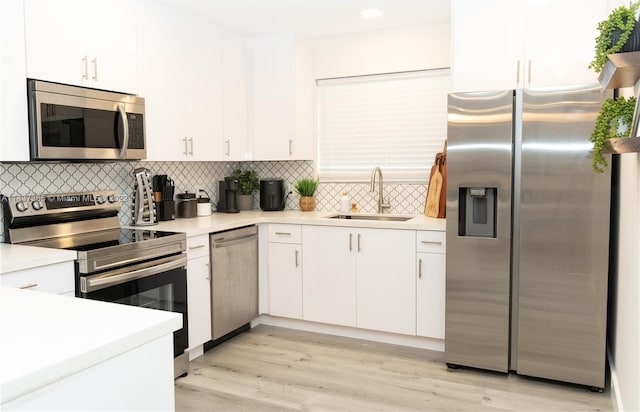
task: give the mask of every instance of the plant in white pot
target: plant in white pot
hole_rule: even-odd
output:
[[[257,173],[253,170],[242,171],[241,169],[237,169],[233,172],[233,176],[238,179],[238,208],[241,210],[253,210],[253,202],[254,194],[259,188],[259,179]]]
[[[602,173],[608,164],[603,154],[603,150],[608,140],[618,138],[628,138],[630,128],[633,118],[636,102],[636,97],[631,97],[627,99],[623,97],[618,97],[615,99],[609,98],[604,101],[601,109],[598,115],[594,129],[591,134],[589,139],[593,144],[593,157],[592,164],[594,173]]]

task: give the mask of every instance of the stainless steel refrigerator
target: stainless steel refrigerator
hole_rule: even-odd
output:
[[[448,100],[446,308],[445,360],[449,366],[461,365],[503,372],[513,371],[520,374],[604,388],[605,366],[610,193],[610,171],[597,175],[592,172],[589,136],[606,93],[597,85],[558,89],[515,90],[451,94]]]

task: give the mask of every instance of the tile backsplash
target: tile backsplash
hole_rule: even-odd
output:
[[[175,181],[176,193],[187,191],[196,193],[200,189],[204,189],[210,196],[214,205],[218,200],[218,181],[231,174],[236,168],[256,170],[260,178],[283,178],[291,192],[296,179],[315,176],[314,161],[262,161],[260,162],[130,162],[84,163],[47,162],[43,163],[0,163],[0,191],[4,196],[33,195],[117,189],[125,199],[130,199],[133,191],[133,170],[138,167],[146,167],[154,174],[167,174]],[[329,211],[339,211],[341,192],[348,192],[352,203],[356,203],[360,212],[375,213],[377,209],[377,193],[369,191],[369,183],[321,183],[316,193],[316,210]],[[390,213],[401,214],[418,214],[423,212],[428,185],[410,184],[384,184],[385,201],[391,204]],[[120,213],[121,224],[126,225],[131,222],[131,202],[125,202]],[[298,209],[298,196],[294,192],[288,198],[285,209]],[[259,209],[259,194],[254,196],[254,208]],[[4,209],[0,220],[4,228]]]

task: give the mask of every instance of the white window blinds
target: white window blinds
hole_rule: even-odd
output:
[[[321,180],[327,182],[368,181],[375,165],[382,168],[385,181],[395,181],[427,183],[429,172],[436,153],[442,150],[447,130],[447,95],[450,88],[449,68],[405,73],[322,80],[318,80],[318,173]]]

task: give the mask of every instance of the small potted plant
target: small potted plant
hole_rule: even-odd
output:
[[[305,178],[299,180],[295,183],[294,188],[295,192],[300,195],[299,206],[302,211],[310,211],[314,210],[315,206],[315,198],[313,197],[319,183],[313,179]]]
[[[259,188],[259,179],[256,171],[250,170],[242,171],[241,169],[237,169],[233,172],[233,176],[238,180],[238,208],[241,210],[249,210],[253,209],[253,195]]]
[[[636,15],[640,5],[640,1],[629,6],[621,6],[615,9],[611,12],[606,20],[602,21],[598,24],[599,35],[595,40],[595,56],[589,67],[599,74],[607,60],[607,55],[616,53],[636,51],[640,50],[640,24],[638,23]]]
[[[601,109],[596,121],[596,125],[589,139],[594,144],[592,165],[594,173],[602,173],[608,164],[603,155],[603,149],[608,139],[622,137],[628,138],[636,103],[636,97],[631,97],[627,99],[623,97],[619,97],[615,99],[609,98],[604,101]]]

